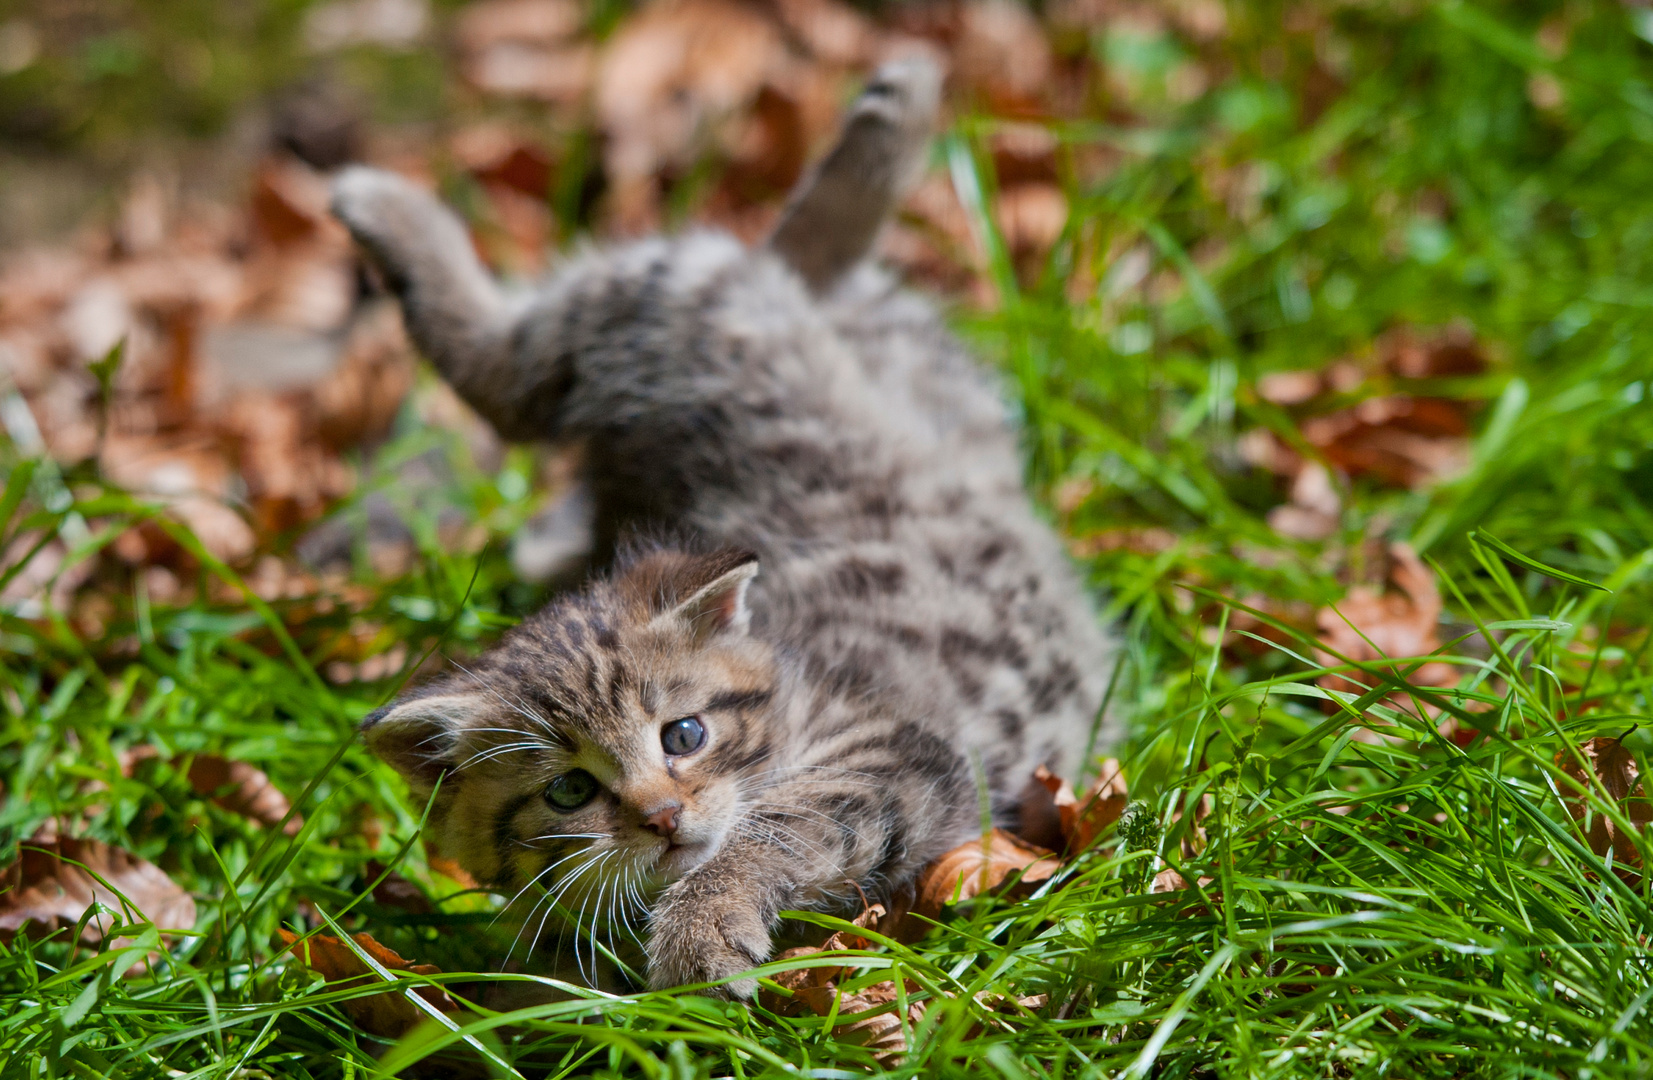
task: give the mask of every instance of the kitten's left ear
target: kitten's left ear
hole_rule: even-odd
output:
[[[746,601],[748,586],[759,570],[758,556],[744,550],[718,553],[698,559],[682,572],[673,591],[679,598],[651,621],[655,624],[666,623],[686,624],[697,644],[723,634],[746,635],[751,616]]]
[[[481,721],[485,707],[483,695],[472,692],[424,693],[393,703],[365,718],[360,728],[369,749],[399,771],[419,793],[427,793],[443,775],[457,768],[457,754],[464,729]]]

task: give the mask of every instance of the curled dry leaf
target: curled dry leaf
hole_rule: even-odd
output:
[[[134,907],[133,918],[149,921],[161,929],[191,929],[197,917],[194,900],[155,865],[130,853],[98,841],[59,837],[43,843],[31,842],[21,846],[18,859],[0,873],[0,939],[7,940],[26,925],[31,935],[40,936],[74,926],[95,902],[120,914],[125,910],[120,897],[102,882],[106,882]],[[124,915],[101,913],[90,919],[81,934],[82,943],[98,944],[115,924],[128,921]]]
[[[972,840],[943,855],[924,870],[918,885],[914,912],[933,918],[939,916],[944,906],[997,888],[1019,870],[1021,882],[1034,883],[1050,878],[1061,864],[1049,850],[1033,845],[1001,829],[996,828],[980,840]]]
[[[344,990],[382,981],[353,950],[338,938],[319,934],[303,939],[284,929],[277,929],[281,941],[306,967],[322,976],[329,985],[329,990]],[[427,1017],[428,1013],[409,999],[404,989],[388,989],[383,992],[342,1001],[339,1006],[361,1030],[385,1038],[400,1038]],[[438,974],[441,970],[433,965],[412,964],[365,933],[358,933],[352,939],[364,952],[385,969],[424,975]],[[440,987],[428,985],[411,986],[414,993],[442,1012],[455,1012],[458,1006]]]
[[[1653,805],[1634,756],[1621,739],[1598,737],[1587,741],[1579,748],[1601,786],[1633,825],[1642,830],[1653,818]],[[1635,877],[1628,868],[1641,866],[1642,858],[1634,836],[1621,829],[1609,818],[1599,812],[1592,812],[1583,796],[1570,796],[1565,800],[1569,812],[1576,821],[1588,821],[1586,836],[1588,844],[1597,855],[1605,857],[1610,851],[1615,864],[1622,867],[1621,876]],[[1557,754],[1556,761],[1567,775],[1585,786],[1592,786],[1573,755],[1564,750]]]
[[[1129,802],[1128,787],[1120,762],[1116,759],[1110,758],[1103,762],[1099,776],[1074,807],[1071,820],[1064,818],[1064,831],[1067,841],[1067,850],[1076,853],[1088,849],[1104,830],[1119,820]]]
[[[1070,785],[1043,765],[1037,768],[1023,799],[1020,835],[1023,840],[1071,855],[1084,851],[1121,816],[1128,802],[1128,789],[1119,761],[1111,758],[1103,762],[1100,774],[1082,798],[1075,795]]]
[[[292,805],[265,773],[248,763],[210,754],[199,754],[192,759],[187,775],[196,794],[210,798],[213,803],[221,808],[248,818],[266,827],[280,827],[287,836],[296,836],[303,826],[303,818],[296,814],[282,823]]]
[[[1331,651],[1358,661],[1422,657],[1439,648],[1437,629],[1443,605],[1432,573],[1407,544],[1389,544],[1387,586],[1354,585],[1339,604],[1323,608],[1317,615],[1318,635],[1327,648],[1316,651],[1316,662],[1329,666],[1340,662]],[[1407,677],[1413,685],[1448,686],[1457,683],[1457,672],[1450,664],[1428,661]],[[1368,688],[1349,675],[1328,674],[1316,681],[1324,688],[1358,694]],[[1392,700],[1397,707],[1410,707],[1408,701]]]
[[[369,860],[363,865],[362,874],[367,882],[379,881],[372,891],[373,899],[378,903],[403,910],[413,914],[429,914],[433,909],[431,903],[417,885],[393,870],[388,872],[385,866],[376,860]],[[378,880],[383,875],[383,881]]]
[[[851,963],[797,969],[779,974],[774,980],[785,992],[761,989],[759,1003],[778,1015],[797,1016],[810,1012],[820,1016],[831,1015],[835,1002],[840,1020],[833,1029],[839,1039],[873,1049],[875,1060],[886,1067],[898,1064],[907,1047],[898,1003],[901,995],[892,979],[851,992],[840,991],[836,984],[851,973]],[[993,1024],[1008,1029],[1008,1020],[1044,1007],[1048,1002],[1046,994],[1017,998],[983,990],[974,997]],[[870,941],[857,935],[838,931],[820,947],[802,947],[785,951],[779,960],[869,948]],[[873,904],[852,921],[858,927],[879,931],[889,920],[889,914],[881,904]],[[906,1026],[918,1025],[926,1013],[927,1002],[909,1000],[906,1011]],[[922,992],[918,985],[906,980],[902,989],[910,998]],[[984,1024],[977,1024],[972,1034],[982,1032]]]

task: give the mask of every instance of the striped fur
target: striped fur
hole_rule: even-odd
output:
[[[400,295],[413,336],[465,397],[510,437],[583,440],[603,545],[650,527],[695,539],[619,555],[610,574],[532,617],[468,670],[424,688],[367,722],[367,740],[423,793],[444,776],[432,817],[439,844],[480,876],[516,893],[537,880],[582,912],[650,911],[647,959],[653,985],[730,979],[768,957],[777,912],[903,889],[922,865],[980,828],[979,774],[996,817],[1011,818],[1034,766],[1075,767],[1101,700],[1110,647],[1057,540],[1029,506],[1001,397],[925,303],[860,261],[873,229],[853,249],[809,260],[805,221],[819,221],[857,182],[888,186],[911,168],[864,169],[869,153],[913,155],[912,138],[934,108],[934,71],[914,64],[883,72],[846,127],[845,140],[794,199],[776,245],[752,252],[717,232],[652,239],[578,256],[528,299],[504,297],[481,270],[457,221],[426,194],[387,174],[354,170],[339,181],[335,207]],[[580,767],[602,787],[589,807],[560,814],[546,798],[552,778]],[[662,750],[662,726],[694,715],[709,733],[702,749],[675,759]],[[652,809],[681,804],[678,847],[645,826]],[[881,213],[895,198],[882,187],[865,201]],[[723,991],[747,996],[755,984],[745,978]]]

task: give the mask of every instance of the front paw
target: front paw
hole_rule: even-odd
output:
[[[667,890],[651,917],[649,941],[647,947],[649,984],[654,989],[698,983],[718,983],[700,992],[713,996],[746,999],[756,994],[756,978],[731,978],[766,962],[771,950],[770,920],[763,915],[762,896],[746,894],[739,886],[720,892],[698,889],[688,877]]]

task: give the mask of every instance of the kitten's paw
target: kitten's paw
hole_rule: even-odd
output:
[[[655,989],[712,981],[722,984],[702,991],[711,996],[747,999],[754,995],[758,986],[755,977],[726,981],[767,961],[771,948],[770,929],[754,900],[741,898],[738,890],[721,894],[698,893],[692,889],[677,891],[686,881],[668,891],[651,918],[650,937],[647,947],[649,985]]]
[[[357,165],[342,171],[332,184],[331,209],[380,268],[394,291],[401,293],[411,279],[423,279],[428,284],[440,282],[456,271],[470,271],[476,259],[465,230],[456,217],[429,193],[396,173]]]

